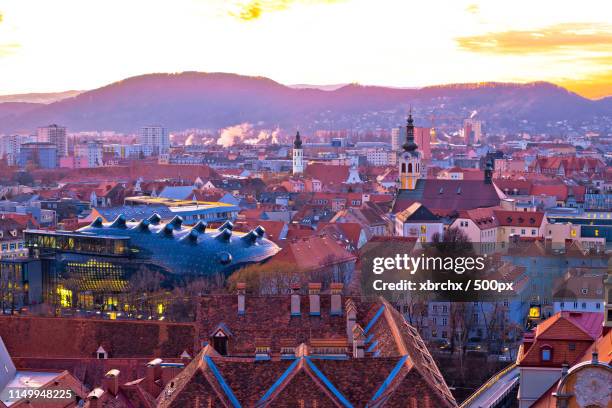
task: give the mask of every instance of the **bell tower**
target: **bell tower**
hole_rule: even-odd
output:
[[[399,157],[398,163],[399,167],[399,190],[414,190],[421,173],[421,167],[420,152],[417,150],[418,146],[414,140],[414,124],[411,109],[410,111],[406,127],[406,141],[403,145],[403,150]]]
[[[293,153],[293,158],[292,169],[293,175],[299,175],[303,174],[304,170],[304,158],[303,153],[302,142],[299,131],[297,131],[294,142]]]

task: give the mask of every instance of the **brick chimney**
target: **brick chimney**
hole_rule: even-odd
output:
[[[119,377],[120,371],[116,369],[112,369],[105,374],[104,379],[104,389],[114,396],[117,396],[119,389]]]
[[[321,316],[320,303],[320,291],[322,286],[321,283],[316,283],[312,282],[308,284],[309,293],[310,311],[310,316]]]
[[[348,299],[345,303],[346,315],[347,325],[346,330],[347,328],[347,338],[352,345],[353,339],[353,329],[356,323],[356,307],[352,299]]]
[[[236,288],[237,288],[238,304],[238,315],[244,315],[245,313],[245,305],[246,283],[242,282],[238,282]]]
[[[291,288],[292,289],[291,300],[291,316],[294,317],[300,317],[301,315],[301,307],[300,303],[301,303],[300,293],[301,285],[298,283],[294,283]]]
[[[342,316],[342,299],[343,283],[330,283],[331,299],[331,307],[330,314],[333,316]]]
[[[146,365],[146,371],[144,385],[146,390],[152,395],[156,397],[158,392],[160,388],[156,384],[157,381],[161,380],[162,374],[162,365],[163,360],[159,358],[149,361]]]

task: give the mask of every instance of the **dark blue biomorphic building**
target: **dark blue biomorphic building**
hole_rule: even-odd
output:
[[[221,274],[226,275],[243,266],[264,261],[278,252],[280,248],[264,237],[265,230],[260,226],[247,233],[233,232],[233,224],[228,221],[218,228],[208,228],[204,221],[188,227],[183,225],[183,220],[178,216],[167,222],[162,222],[159,215],[155,214],[148,218],[138,221],[128,221],[122,214],[110,223],[104,223],[100,217],[89,225],[74,232],[31,230],[25,231],[25,240],[31,256],[42,263],[43,295],[46,299],[59,296],[63,300],[59,303],[86,305],[90,303],[109,302],[107,298],[125,292],[136,274],[146,281],[146,274],[162,276],[165,284],[191,278]]]

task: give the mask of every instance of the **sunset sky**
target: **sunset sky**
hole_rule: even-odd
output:
[[[590,98],[612,95],[612,0],[555,1],[543,0],[426,0],[262,0],[256,1],[208,0],[0,0],[0,94],[92,89],[130,76],[154,72],[204,71],[266,76],[285,84],[331,84],[353,82],[368,84],[410,87],[459,82],[504,81],[521,82],[540,80],[552,81]]]

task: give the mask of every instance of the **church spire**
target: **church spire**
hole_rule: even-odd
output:
[[[404,151],[409,152],[413,152],[417,150],[418,146],[415,142],[414,135],[414,122],[412,116],[412,108],[410,108],[409,114],[407,119],[406,132],[406,141],[403,146]]]
[[[293,155],[293,174],[298,175],[303,174],[305,166],[304,161],[304,157],[303,153],[302,142],[299,131],[297,131],[294,142]]]
[[[301,149],[302,147],[302,142],[299,131],[297,131],[294,142],[294,148],[297,149]]]

